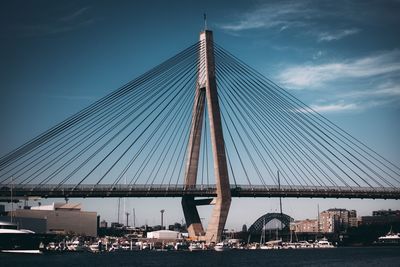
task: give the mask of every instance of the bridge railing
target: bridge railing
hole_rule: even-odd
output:
[[[142,184],[129,185],[121,184],[101,184],[95,185],[91,184],[71,185],[67,185],[47,184],[43,185],[33,184],[1,185],[0,183],[0,190],[11,190],[11,187],[15,189],[36,190],[72,190],[72,189],[85,191],[94,189],[97,190],[144,190],[142,189],[162,190],[216,190],[216,184],[204,185],[189,185],[179,184],[175,185],[155,184],[150,185]],[[266,191],[303,191],[301,190],[312,191],[314,190],[319,191],[323,190],[330,191],[398,191],[400,188],[386,187],[358,187],[336,186],[295,186],[283,185],[279,186],[275,185],[231,185],[231,190],[243,190]]]
[[[317,186],[295,186],[281,185],[280,187],[275,185],[238,185],[236,186],[231,186],[231,189],[242,190],[265,191],[343,191],[349,191],[347,192],[357,191],[372,192],[376,191],[399,192],[400,188],[386,187],[358,187],[336,186],[323,186],[325,187],[320,186],[316,187]]]
[[[91,184],[71,185],[67,185],[47,184],[43,185],[31,184],[23,184],[21,185],[0,185],[0,191],[20,190],[31,191],[97,191],[142,191],[146,190],[159,191],[210,191],[214,192],[216,189],[216,185],[194,185],[190,186],[181,184],[177,185],[171,185],[155,184],[151,185],[139,184],[134,185],[116,184],[105,184],[95,185]]]
[[[8,185],[0,185],[0,197],[8,199],[11,195],[11,189],[14,196],[27,197],[31,196],[48,197],[179,197],[185,195],[191,195],[195,197],[211,197],[216,196],[216,185],[201,185],[187,186],[182,184],[174,185],[143,185],[106,184],[92,185],[88,184],[78,185],[63,185],[49,184],[43,185],[25,184],[23,185],[13,185],[12,188]],[[369,198],[396,199],[400,199],[400,188],[380,188],[360,187],[356,188],[346,187],[329,187],[279,186],[273,185],[269,186],[247,185],[231,185],[231,192],[233,197],[302,197],[343,198]]]

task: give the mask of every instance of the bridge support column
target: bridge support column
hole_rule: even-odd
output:
[[[192,123],[189,140],[188,154],[185,178],[185,186],[189,189],[195,186],[197,177],[200,147],[202,127],[202,123],[204,114],[205,96],[205,89],[200,87],[199,83],[196,88],[196,92],[192,115]],[[197,209],[194,198],[193,196],[182,196],[182,205],[189,236],[192,238],[198,237],[204,235],[204,230]]]
[[[229,180],[220,113],[215,74],[214,48],[212,32],[206,30],[200,34],[200,40],[202,43],[200,50],[200,66],[193,111],[191,135],[189,141],[187,165],[186,166],[185,184],[187,188],[196,185],[200,147],[202,124],[205,100],[207,101],[207,107],[213,156],[214,174],[216,182],[217,195],[212,213],[204,239],[209,243],[220,241],[227,218],[231,201],[231,196]],[[182,205],[188,229],[189,236],[193,238],[198,237],[204,232],[194,199],[185,195],[182,200]]]

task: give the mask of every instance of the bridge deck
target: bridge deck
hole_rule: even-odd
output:
[[[181,197],[185,195],[189,195],[197,197],[212,197],[216,196],[216,189],[215,185],[205,186],[198,185],[194,187],[186,187],[183,185],[174,186],[158,185],[137,185],[133,186],[129,185],[81,185],[76,187],[73,185],[65,185],[61,186],[53,185],[40,186],[32,185],[15,185],[12,189],[12,193],[13,197],[18,198],[38,197],[45,198],[83,198],[128,197]],[[400,188],[371,188],[327,187],[296,187],[282,186],[279,188],[276,186],[250,186],[246,185],[238,186],[231,185],[231,191],[232,197],[282,197],[305,198],[344,198],[389,199],[400,199]],[[11,188],[8,186],[0,186],[0,199],[10,199],[11,195]]]

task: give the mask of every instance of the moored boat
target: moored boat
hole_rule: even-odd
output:
[[[221,243],[217,243],[214,248],[215,251],[227,251],[232,249],[228,246],[228,244],[224,242],[219,242]]]
[[[38,235],[36,235],[33,231],[22,229],[18,229],[16,224],[4,222],[0,222],[0,252],[7,253],[21,253],[36,254],[40,254],[41,252],[39,248],[41,241]]]
[[[190,244],[189,249],[191,251],[198,251],[203,250],[202,244],[197,242],[194,242]]]
[[[379,237],[377,242],[373,243],[376,245],[387,246],[400,246],[400,233],[394,233],[392,229],[392,227],[389,232],[384,236]]]
[[[177,242],[175,245],[175,250],[188,250],[189,248],[189,244],[185,242]]]
[[[335,246],[325,238],[324,238],[320,240],[315,244],[315,248],[335,248]]]
[[[81,241],[77,239],[69,243],[67,243],[67,245],[68,251],[75,252],[81,252],[85,251],[85,247],[83,243],[82,241],[81,243]]]
[[[260,249],[281,249],[282,247],[282,240],[280,239],[276,240],[272,240],[260,245]]]

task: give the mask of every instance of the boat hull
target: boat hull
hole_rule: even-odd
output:
[[[11,252],[18,253],[40,253],[39,248],[41,240],[39,236],[35,234],[31,233],[2,233],[0,236],[0,252],[11,253]]]

